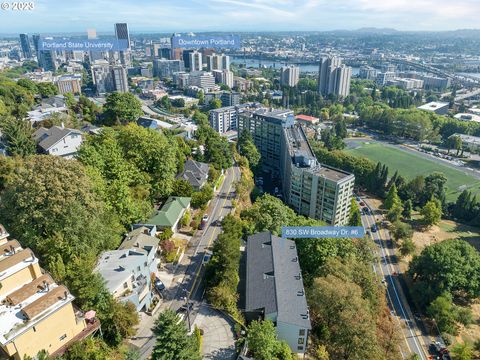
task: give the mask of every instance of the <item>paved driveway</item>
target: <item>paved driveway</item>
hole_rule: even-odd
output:
[[[202,304],[199,309],[194,324],[199,328],[203,330],[203,342],[202,351],[203,359],[228,360],[236,358],[235,344],[234,339],[233,324],[220,312]]]

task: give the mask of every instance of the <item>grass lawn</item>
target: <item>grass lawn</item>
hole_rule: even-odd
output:
[[[447,178],[447,200],[454,201],[459,194],[466,188],[475,194],[480,194],[480,180],[453,168],[425,158],[421,156],[394,148],[380,143],[357,143],[358,147],[345,150],[352,154],[366,157],[374,161],[379,161],[389,167],[389,175],[391,176],[397,169],[400,174],[408,179],[411,179],[418,175],[426,176],[434,172],[443,172]]]

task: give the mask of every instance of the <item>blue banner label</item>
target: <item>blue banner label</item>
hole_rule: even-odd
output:
[[[172,39],[172,46],[175,48],[218,48],[237,49],[241,47],[241,41],[238,35],[211,36],[203,35],[198,36],[186,35],[175,35]]]
[[[365,231],[363,227],[359,226],[351,227],[353,226],[286,226],[282,228],[282,237],[285,238],[361,238],[365,236]]]
[[[63,39],[39,39],[39,50],[46,51],[54,51],[58,50],[67,51],[91,51],[95,52],[118,51],[123,51],[128,50],[129,45],[127,40],[119,40],[115,38],[105,39]]]

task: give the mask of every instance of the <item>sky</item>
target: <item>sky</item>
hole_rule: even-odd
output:
[[[432,31],[479,28],[480,0],[302,0],[133,0],[33,0],[35,7],[33,11],[0,10],[0,33],[5,34],[31,33],[36,32],[43,33],[84,32],[90,28],[95,28],[99,32],[113,32],[113,23],[118,22],[127,22],[131,33],[140,32],[239,31],[280,31],[297,30],[301,31],[352,30],[364,27],[391,28],[399,30],[421,30]],[[13,0],[0,0],[7,3]]]

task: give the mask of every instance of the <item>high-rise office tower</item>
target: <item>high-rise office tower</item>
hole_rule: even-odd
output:
[[[125,66],[130,65],[130,41],[128,27],[127,23],[116,23],[115,26],[115,35],[118,41],[119,40],[123,40],[127,42],[127,45],[128,49],[124,51],[120,51],[119,56],[121,64]]]
[[[38,60],[39,66],[43,68],[45,72],[46,71],[50,71],[54,72],[57,70],[56,63],[56,59],[55,52],[53,51],[45,50],[41,50],[39,51]]]
[[[280,76],[281,84],[282,86],[286,86],[293,87],[297,85],[299,80],[299,74],[300,72],[299,67],[291,65],[289,66],[285,66],[281,68],[281,78]]]
[[[340,58],[333,56],[325,57],[320,59],[318,82],[318,91],[321,95],[326,96],[333,94],[337,96],[344,97],[349,96],[351,75],[351,68],[344,65],[342,65],[342,61]]]
[[[32,57],[32,54],[29,39],[27,34],[20,34],[20,41],[22,52],[24,58],[29,59]]]
[[[125,68],[122,66],[112,66],[111,69],[112,76],[114,88],[115,91],[120,92],[128,92],[128,83],[127,74]]]
[[[182,56],[185,68],[188,69],[190,69],[190,54],[194,52],[196,50],[190,49],[186,50],[183,50]]]
[[[38,34],[33,34],[32,37],[33,44],[36,52],[38,58],[39,51],[39,47],[40,35]]]
[[[202,55],[201,53],[197,51],[194,51],[189,54],[190,70],[192,72],[201,71],[203,67],[202,59]]]

